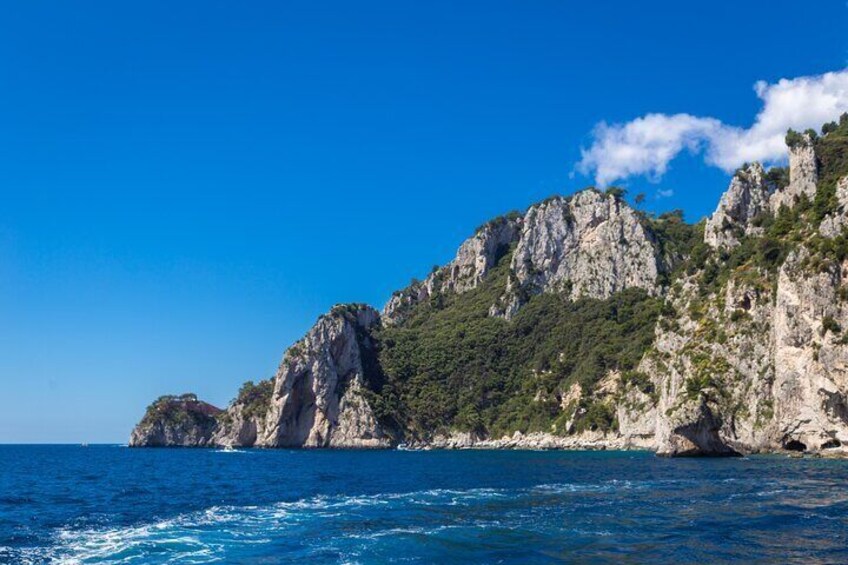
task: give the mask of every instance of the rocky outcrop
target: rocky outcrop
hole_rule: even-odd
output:
[[[132,432],[129,443],[130,447],[201,447],[213,444],[213,436],[217,428],[218,422],[217,418],[223,411],[210,404],[200,401],[192,393],[178,396],[163,396],[150,405],[141,421]]]
[[[714,248],[731,249],[747,238],[754,238],[755,257],[727,267],[721,254],[708,259],[702,270],[678,281],[667,296],[664,316],[657,325],[654,344],[639,366],[639,372],[650,377],[654,398],[627,391],[619,408],[620,433],[644,438],[653,429],[656,452],[668,455],[725,455],[763,451],[842,452],[847,430],[842,408],[848,388],[845,375],[848,359],[840,330],[848,321],[843,303],[848,294],[842,286],[847,267],[833,247],[817,241],[817,237],[834,238],[842,234],[848,207],[848,177],[836,184],[835,205],[815,229],[815,215],[800,215],[799,224],[756,240],[766,232],[752,222],[764,211],[769,188],[762,168],[754,164],[736,174],[715,213],[705,225],[705,242]],[[773,211],[796,204],[801,197],[814,201],[820,172],[813,138],[809,135],[791,135],[789,185],[773,193],[768,203]],[[778,239],[789,230],[791,240]]]
[[[392,325],[400,323],[406,320],[409,313],[414,307],[430,298],[434,289],[433,280],[429,277],[424,281],[414,281],[407,287],[401,290],[395,291],[383,308],[382,314],[384,322],[388,325]]]
[[[453,260],[443,267],[437,268],[422,282],[415,282],[405,289],[395,292],[383,309],[383,323],[394,324],[403,321],[407,312],[417,304],[428,299],[438,292],[451,292],[459,294],[476,288],[484,279],[488,273],[509,250],[510,246],[517,240],[522,220],[521,214],[514,213],[494,219],[478,228],[474,235],[462,243]]]
[[[530,208],[524,218],[520,236],[511,263],[511,272],[506,294],[499,304],[493,307],[492,314],[511,318],[532,295],[547,292],[566,293],[575,299],[580,297],[605,298],[627,288],[643,288],[651,294],[660,293],[659,275],[665,267],[656,239],[634,210],[614,194],[606,194],[590,189],[578,193],[569,198],[555,197]]]
[[[736,171],[727,190],[723,195],[716,211],[707,220],[705,227],[705,242],[713,248],[732,248],[739,244],[740,239],[746,235],[761,233],[762,229],[754,225],[756,218],[769,209],[770,188],[765,179],[765,171],[758,162]]]
[[[842,335],[848,324],[848,260],[828,240],[843,235],[848,207],[848,177],[842,177],[835,188],[835,203],[815,229],[815,215],[803,216],[792,230],[792,242],[765,239],[756,243],[762,254],[757,261],[730,270],[723,285],[710,289],[701,273],[680,282],[668,296],[666,311],[674,313],[659,322],[653,349],[643,360],[639,370],[650,375],[659,395],[652,410],[637,409],[620,418],[622,434],[654,428],[656,451],[669,455],[721,455],[767,451],[799,451],[832,455],[848,453],[848,338]],[[816,157],[807,134],[792,149],[789,187],[772,196],[772,205],[793,205],[802,194],[812,201],[816,196]],[[735,237],[756,236],[761,232],[740,230],[745,224],[737,214],[733,241],[708,226],[704,238],[715,246],[735,245]],[[705,269],[721,269],[719,257]],[[784,260],[777,251],[782,247],[791,249]],[[725,198],[713,218],[722,216]]]
[[[773,371],[771,348],[772,301],[766,273],[752,273],[745,279],[731,281],[710,300],[704,301],[702,286],[691,279],[670,295],[668,308],[677,318],[659,325],[653,351],[643,360],[639,369],[653,376],[659,395],[656,413],[656,444],[659,452],[668,455],[719,455],[760,450],[768,441],[766,428],[773,408],[769,397]]]
[[[393,439],[380,424],[363,392],[372,375],[367,374],[367,366],[373,365],[376,352],[371,332],[380,323],[378,311],[363,305],[344,305],[334,307],[329,314],[322,316],[305,337],[287,351],[274,380],[274,388],[266,421],[266,426],[256,443],[264,447],[388,447]]]
[[[305,337],[288,349],[274,379],[255,384],[247,382],[225,412],[192,396],[163,397],[155,402],[132,434],[130,446],[192,446],[381,448],[396,444],[396,437],[378,421],[368,401],[369,385],[379,384],[379,372],[372,332],[379,324],[379,312],[365,305],[339,305],[321,317]]]
[[[845,215],[848,210],[848,175],[837,182],[835,195],[838,203],[838,209],[824,218],[820,226],[819,230],[822,235],[829,238],[833,238],[841,234],[848,224],[848,216]]]
[[[774,357],[775,377],[773,390],[775,413],[773,445],[792,450],[809,451],[840,449],[848,443],[848,346],[843,338],[843,328],[848,328],[848,308],[839,295],[844,281],[848,280],[848,261],[809,273],[807,251],[802,249],[790,256],[781,268],[774,311]]]
[[[232,447],[250,447],[256,445],[259,437],[265,433],[266,420],[274,387],[274,380],[266,380],[255,384],[251,381],[244,384],[237,397],[230,405],[225,412],[218,417],[219,426],[213,437],[213,444]]]
[[[770,202],[771,211],[777,212],[782,205],[791,208],[800,197],[804,195],[811,199],[815,195],[818,178],[818,166],[814,146],[814,141],[809,133],[797,134],[789,146],[789,155],[790,177],[788,186],[774,193]]]

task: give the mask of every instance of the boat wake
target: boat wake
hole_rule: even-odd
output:
[[[354,562],[365,554],[373,558],[391,555],[389,548],[404,538],[407,543],[436,535],[479,536],[481,531],[504,528],[503,519],[519,519],[517,515],[510,516],[510,511],[527,506],[529,497],[543,504],[546,497],[589,491],[603,492],[613,488],[630,488],[630,485],[616,484],[581,485],[555,484],[522,489],[434,489],[402,493],[347,496],[316,496],[311,498],[262,506],[217,506],[159,521],[124,527],[83,529],[63,528],[56,533],[55,542],[46,553],[28,555],[28,562],[83,563],[206,563],[270,557]]]

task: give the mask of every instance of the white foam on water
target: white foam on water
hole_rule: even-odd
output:
[[[291,546],[307,544],[303,551],[327,550],[326,538],[321,542],[325,524],[331,520],[348,521],[362,529],[345,533],[342,537],[375,540],[394,535],[434,535],[451,528],[500,528],[499,522],[481,520],[430,526],[400,525],[387,528],[378,524],[361,526],[359,511],[380,508],[387,512],[432,512],[427,507],[445,507],[468,506],[496,501],[510,504],[527,497],[591,491],[624,490],[635,487],[628,480],[595,484],[547,484],[521,489],[431,489],[413,492],[347,496],[320,495],[311,498],[260,506],[216,506],[150,523],[124,527],[79,529],[67,527],[56,532],[54,545],[31,562],[49,561],[70,565],[93,563],[126,564],[145,563],[202,563],[225,562],[230,554],[239,555],[239,550],[250,552],[259,546],[291,541]],[[343,559],[354,559],[358,556],[347,553]]]

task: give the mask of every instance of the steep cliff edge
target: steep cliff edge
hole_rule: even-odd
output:
[[[378,421],[364,393],[370,387],[378,386],[374,379],[379,377],[368,369],[376,367],[376,348],[371,333],[380,323],[378,311],[363,305],[344,305],[333,308],[329,314],[322,316],[306,336],[287,351],[274,380],[274,388],[269,410],[266,416],[266,428],[258,439],[258,445],[266,447],[388,447],[392,442],[392,438]]]
[[[257,445],[257,441],[265,432],[268,412],[270,408],[274,387],[274,379],[268,379],[255,384],[251,381],[246,382],[241,388],[236,398],[223,413],[218,416],[218,425],[213,438],[213,444],[232,447],[249,447]]]
[[[194,395],[161,398],[154,403],[132,434],[131,446],[151,445],[162,446],[315,447],[387,447],[396,442],[395,435],[378,421],[369,401],[380,388],[382,376],[378,365],[376,344],[371,334],[379,325],[379,314],[372,307],[355,305],[337,305],[321,317],[305,336],[287,350],[274,378],[257,383],[247,382],[225,411],[198,400]]]
[[[594,190],[584,190],[569,198],[556,197],[531,207],[524,217],[520,236],[511,261],[511,271],[506,292],[491,312],[510,318],[534,295],[544,293],[563,293],[574,299],[583,297],[604,299],[627,288],[640,288],[652,295],[660,294],[660,274],[667,269],[656,238],[641,217],[614,192],[605,194]]]
[[[743,237],[762,233],[762,227],[756,225],[757,220],[769,208],[770,194],[774,185],[766,181],[766,172],[758,162],[739,169],[735,174],[727,191],[722,195],[717,211],[706,220],[704,241],[713,248],[731,248],[737,246]]]
[[[451,293],[460,294],[475,289],[482,283],[489,272],[508,251],[517,240],[523,219],[519,213],[511,213],[490,221],[477,229],[473,236],[462,243],[453,259],[447,265],[435,269],[424,281],[414,282],[408,287],[394,293],[383,309],[382,314],[383,323],[387,325],[402,323],[414,307],[441,293]]]
[[[694,250],[686,271],[671,288],[657,326],[654,343],[638,368],[659,392],[648,407],[630,411],[620,432],[627,435],[631,426],[654,430],[656,451],[668,455],[717,455],[784,450],[836,454],[845,452],[846,432],[846,343],[841,334],[847,322],[848,234],[845,230],[846,194],[848,187],[848,117],[823,137],[790,133],[790,181],[766,194],[757,165],[735,176],[716,213],[707,224],[706,245]]]

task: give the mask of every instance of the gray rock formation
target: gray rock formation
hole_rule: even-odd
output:
[[[217,417],[222,414],[222,410],[199,400],[192,393],[179,396],[163,396],[150,405],[141,421],[133,430],[128,444],[132,447],[162,447],[166,446],[201,447],[214,444],[212,440],[218,424]]]
[[[791,208],[803,194],[812,199],[815,193],[818,180],[818,167],[813,140],[807,132],[799,136],[799,140],[789,147],[790,178],[789,185],[771,196],[770,206],[773,212],[777,212],[782,204]]]
[[[802,250],[789,256],[781,269],[774,312],[774,356],[775,378],[773,392],[775,412],[774,433],[770,443],[774,446],[805,451],[840,449],[848,443],[848,348],[842,334],[844,328],[848,328],[848,306],[839,297],[839,291],[848,274],[848,262],[832,266],[813,274],[806,267],[807,252]]]
[[[329,314],[322,316],[306,336],[287,351],[274,380],[274,390],[266,420],[266,425],[256,444],[265,447],[388,447],[393,439],[379,424],[367,399],[363,394],[368,376],[366,372],[370,357],[376,355],[370,332],[380,323],[378,311],[363,305],[344,305],[334,307]]]
[[[728,281],[708,293],[699,284],[697,275],[680,281],[668,296],[666,310],[676,314],[659,323],[653,347],[638,369],[650,376],[659,395],[654,403],[648,402],[629,410],[620,405],[621,433],[626,437],[654,429],[654,448],[662,455],[718,455],[783,450],[830,454],[848,454],[848,339],[843,337],[843,328],[848,327],[848,262],[816,240],[815,223],[797,226],[794,238],[804,238],[775,269],[750,264],[730,272]],[[806,136],[803,143],[793,148],[789,187],[773,196],[772,203],[792,205],[800,194],[815,198],[816,157]],[[848,177],[841,178],[836,187],[837,208],[823,219],[817,233],[829,239],[841,234],[848,219]],[[717,246],[736,244],[723,236],[722,230],[707,230],[704,238]],[[746,225],[742,220],[748,214],[735,216],[736,227]],[[713,218],[726,213],[726,198]]]
[[[753,235],[763,231],[754,225],[755,218],[769,209],[769,187],[765,179],[765,172],[759,163],[754,163],[736,172],[727,190],[722,196],[717,209],[707,221],[705,227],[705,242],[713,248],[732,248],[739,244],[740,238],[746,235]]]
[[[251,382],[245,383],[240,391],[238,396],[218,418],[219,425],[213,437],[213,443],[217,445],[236,447],[250,447],[256,445],[259,437],[264,435],[268,412],[274,387],[274,380],[267,380],[255,385]]]
[[[459,294],[476,288],[483,280],[488,273],[507,252],[512,244],[517,240],[522,219],[519,214],[516,213],[494,219],[480,227],[473,236],[462,243],[453,259],[446,265],[433,271],[423,282],[415,283],[404,289],[395,293],[384,307],[382,314],[384,323],[393,324],[402,321],[406,313],[415,305],[430,298],[437,292],[451,292]]]
[[[580,297],[607,298],[616,292],[633,287],[645,289],[651,294],[660,294],[659,276],[664,267],[656,239],[632,209],[619,198],[590,189],[577,193],[569,198],[556,197],[531,207],[525,216],[520,236],[511,264],[511,272],[506,295],[499,304],[493,307],[492,314],[511,318],[530,296],[545,292],[563,292],[575,299]]]
[[[161,398],[152,405],[132,434],[130,446],[195,446],[288,447],[340,447],[377,448],[391,446],[396,440],[377,420],[367,398],[368,385],[376,376],[376,351],[371,333],[379,324],[379,312],[365,305],[339,305],[320,318],[306,336],[288,349],[273,381],[246,384],[235,401],[224,411],[200,401],[193,395]]]

